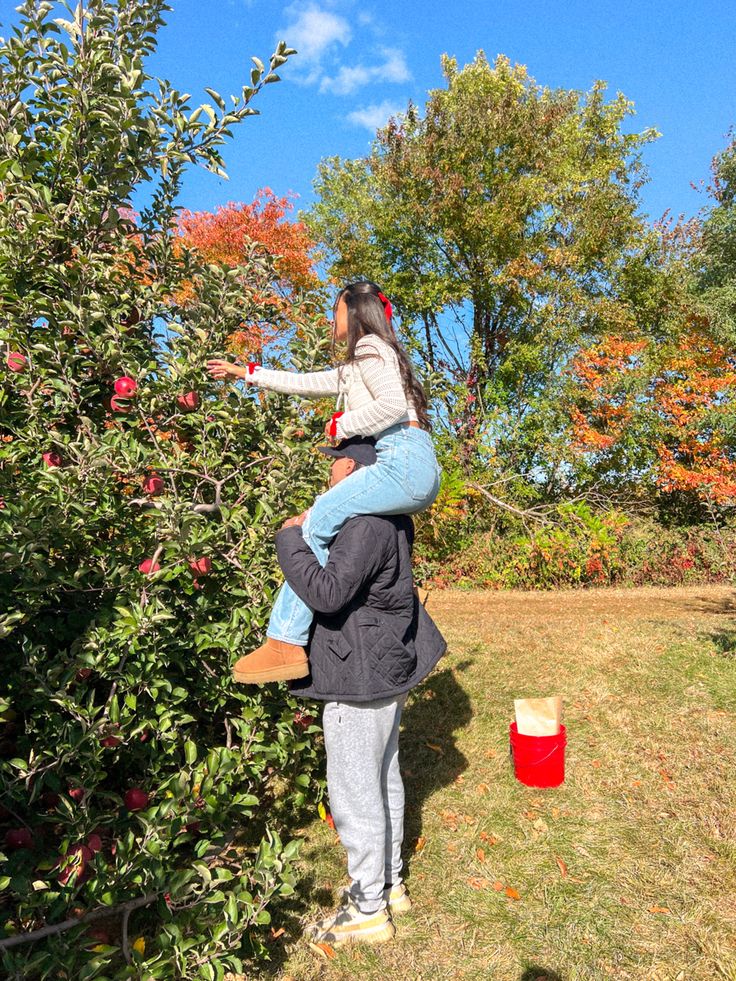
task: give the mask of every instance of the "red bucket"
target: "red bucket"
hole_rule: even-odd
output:
[[[559,734],[548,736],[531,736],[518,733],[516,721],[510,724],[510,745],[516,779],[529,787],[556,787],[564,782],[565,747],[566,743],[566,727],[561,725]]]

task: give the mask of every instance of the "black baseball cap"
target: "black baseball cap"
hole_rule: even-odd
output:
[[[320,446],[316,449],[328,456],[349,458],[362,465],[369,466],[376,463],[377,457],[375,446],[375,439],[370,437],[357,436],[341,440],[336,446]]]

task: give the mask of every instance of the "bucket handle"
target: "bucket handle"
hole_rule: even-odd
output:
[[[566,743],[559,742],[546,756],[527,765],[538,766],[546,762],[557,750],[562,749],[564,750]],[[510,742],[509,751],[512,762],[514,762],[513,750],[513,746]]]

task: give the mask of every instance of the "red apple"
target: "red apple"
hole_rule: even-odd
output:
[[[124,794],[124,804],[128,811],[138,811],[143,809],[148,806],[149,800],[149,796],[146,792],[139,788],[131,788]]]
[[[122,740],[118,737],[113,735],[108,735],[100,740],[101,745],[107,748],[113,748],[121,744]]]
[[[187,412],[195,411],[198,407],[200,403],[199,394],[195,391],[190,391],[186,393],[178,395],[176,400],[179,407],[182,411]]]
[[[189,567],[196,576],[205,575],[211,572],[212,563],[210,558],[205,556],[198,558],[190,557],[188,561]]]
[[[89,871],[86,864],[93,859],[93,852],[85,845],[80,843],[71,847],[68,852],[59,859],[58,865],[65,865],[59,870],[58,880],[63,886],[72,880],[76,884],[80,884],[89,877]]]
[[[110,934],[107,931],[100,927],[91,927],[86,932],[87,940],[84,946],[89,946],[92,944],[98,945],[99,944],[109,946],[111,942]]]
[[[78,804],[81,804],[85,798],[86,792],[85,788],[81,787],[77,787],[68,789],[68,796]]]
[[[102,850],[103,845],[101,837],[96,833],[91,833],[87,839],[87,846],[91,853],[94,854]]]
[[[133,409],[132,405],[127,400],[122,400],[116,396],[112,396],[109,401],[109,406],[112,412],[117,412],[128,413]]]
[[[6,359],[6,364],[10,371],[17,373],[24,372],[28,364],[28,360],[26,356],[19,352],[14,351],[9,353]]]
[[[125,329],[133,327],[140,321],[141,317],[140,312],[137,307],[132,307],[126,315],[122,315],[120,319],[121,326]]]
[[[146,478],[143,484],[143,489],[145,493],[151,496],[155,496],[161,493],[164,489],[164,481],[159,476],[151,475]]]
[[[77,671],[75,676],[75,680],[80,681],[88,679],[92,673],[92,668],[82,668]]]
[[[7,831],[5,837],[6,846],[11,850],[20,849],[30,849],[33,845],[33,836],[29,829],[25,828],[18,828]]]
[[[144,729],[139,735],[139,742],[147,742],[150,737],[151,733],[149,729]]]
[[[114,384],[115,393],[120,396],[125,398],[129,398],[133,396],[137,390],[138,386],[136,381],[132,378],[128,376],[122,376],[117,378]]]
[[[59,453],[52,451],[48,451],[41,455],[48,467],[58,467],[62,465],[62,459]]]
[[[158,562],[153,563],[153,559],[149,558],[140,563],[138,568],[141,573],[148,575],[159,571],[161,567]]]
[[[314,720],[313,716],[300,710],[295,714],[294,723],[300,728],[304,730],[313,724]]]

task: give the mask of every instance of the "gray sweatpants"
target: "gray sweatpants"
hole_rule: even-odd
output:
[[[331,811],[341,842],[347,851],[348,871],[352,881],[350,892],[358,907],[363,913],[371,913],[385,907],[383,892],[385,883],[397,884],[401,881],[404,810],[404,790],[399,768],[399,726],[406,693],[395,697],[366,703],[334,701],[324,703],[323,724],[327,761],[327,785]]]

